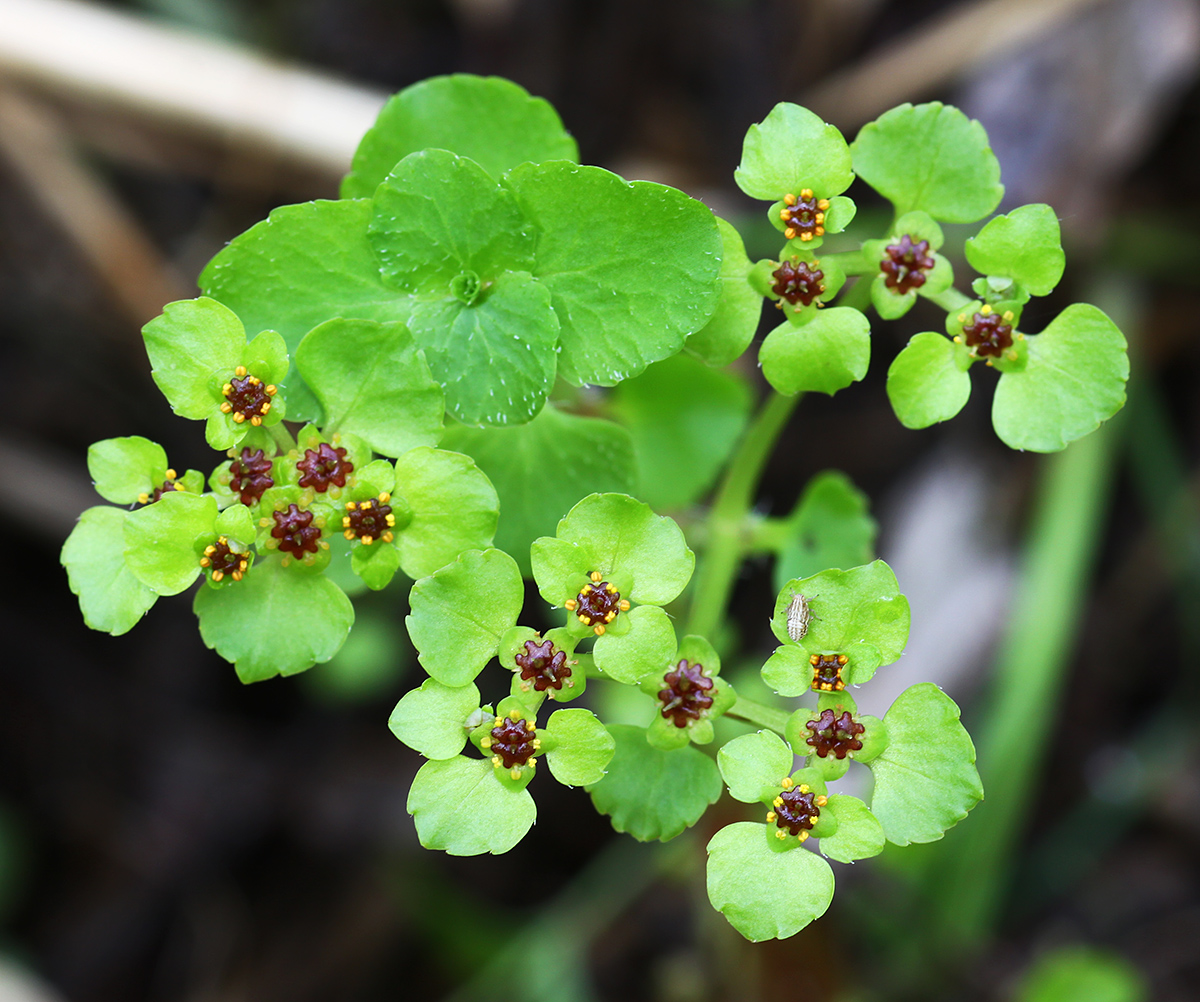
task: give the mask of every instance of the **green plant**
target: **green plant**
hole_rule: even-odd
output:
[[[172,304],[143,331],[154,378],[179,416],[204,421],[208,444],[229,456],[210,474],[174,472],[160,446],[140,437],[97,442],[87,460],[99,494],[117,506],[88,509],[62,550],[86,623],[116,635],[128,631],[157,600],[205,579],[193,599],[202,637],[248,682],[302,671],[335,655],[354,623],[349,591],[385,588],[399,571],[412,579],[407,627],[429,678],[400,699],[389,722],[396,736],[425,757],[407,802],[423,845],[456,854],[507,851],[527,833],[537,813],[529,787],[539,771],[589,791],[594,807],[638,840],[670,839],[695,823],[723,792],[756,807],[709,842],[709,898],[748,939],[790,936],[825,911],[834,890],[829,859],[846,864],[898,844],[939,840],[982,796],[973,747],[953,702],[929,682],[907,689],[881,719],[859,713],[850,691],[903,653],[910,612],[892,571],[873,555],[874,527],[860,493],[839,473],[816,476],[785,520],[751,513],[760,471],[802,392],[835,393],[866,375],[870,357],[869,303],[883,319],[901,316],[922,296],[946,311],[946,333],[918,333],[890,366],[887,390],[900,421],[917,428],[955,416],[970,394],[970,368],[979,361],[1001,372],[992,412],[997,434],[1012,447],[1053,452],[1092,430],[1122,406],[1128,369],[1121,332],[1095,306],[1070,305],[1038,335],[1019,329],[1025,305],[1055,288],[1065,266],[1054,212],[1034,204],[991,219],[966,245],[973,297],[956,289],[939,222],[979,222],[1000,203],[999,169],[980,125],[941,103],[896,108],[864,128],[852,145],[808,110],[784,103],[748,131],[736,183],[765,203],[783,242],[778,259],[751,263],[735,228],[680,191],[575,163],[576,147],[549,105],[506,81],[453,75],[396,94],[363,140],[339,199],[283,207],[232,241],[201,274],[202,298]],[[739,694],[721,663],[744,665],[725,626],[727,600],[744,557],[776,554],[775,649],[760,674],[779,702]],[[846,191],[857,175],[896,207],[883,237],[823,252],[856,215]],[[751,345],[766,297],[784,314],[758,352],[771,392],[750,421],[751,386],[727,366]],[[544,634],[526,625],[525,577],[562,619]],[[874,772],[872,804],[832,789],[854,760]],[[688,533],[653,509],[689,510]],[[626,693],[624,714],[607,712],[618,686]],[[692,511],[721,478],[703,519]],[[614,387],[599,402],[586,386]],[[790,701],[816,690],[816,706]]]

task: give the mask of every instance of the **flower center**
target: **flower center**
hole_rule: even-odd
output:
[[[808,721],[805,726],[813,733],[806,740],[806,744],[814,748],[819,757],[825,758],[832,752],[838,760],[844,759],[848,753],[861,750],[863,743],[857,736],[865,732],[865,726],[854,721],[850,712],[846,711],[837,717],[832,709],[825,709],[817,719]]]
[[[546,640],[539,644],[531,639],[524,642],[525,653],[515,655],[514,661],[521,670],[522,689],[528,691],[530,681],[534,689],[540,692],[550,688],[561,690],[565,681],[569,688],[574,686],[571,667],[567,663],[566,653],[556,649],[552,641]]]
[[[251,507],[259,501],[266,490],[274,485],[274,481],[270,474],[272,464],[262,449],[253,450],[247,447],[242,449],[240,457],[233,460],[230,467],[230,490],[239,494],[241,503]]]
[[[813,669],[813,679],[810,688],[820,691],[844,691],[845,685],[841,677],[842,670],[848,661],[848,657],[843,654],[827,655],[821,654],[813,654],[809,659]]]
[[[618,590],[613,584],[602,580],[600,572],[594,571],[589,576],[592,582],[584,586],[575,599],[568,600],[564,606],[569,610],[575,612],[579,621],[585,625],[591,627],[597,635],[601,635],[620,612],[628,611],[631,603],[622,599]]]
[[[165,473],[166,478],[161,486],[154,488],[151,493],[144,492],[139,494],[137,499],[139,503],[144,505],[154,503],[160,500],[163,495],[172,491],[185,491],[184,485],[176,482],[177,474],[174,469],[167,469]]]
[[[684,728],[692,721],[698,720],[713,704],[713,697],[710,691],[714,688],[714,681],[705,675],[701,663],[691,664],[685,659],[681,659],[675,669],[666,673],[663,680],[665,686],[656,695],[663,704],[661,712],[663,717],[672,720],[676,728]]]
[[[802,842],[808,838],[810,830],[814,827],[820,816],[820,810],[827,802],[827,797],[815,793],[805,784],[796,786],[790,778],[785,778],[781,783],[783,789],[773,802],[774,810],[768,812],[766,818],[768,823],[774,823],[777,827],[775,837],[781,840],[786,838],[788,834],[795,836]]]
[[[280,551],[302,558],[305,553],[314,554],[318,552],[321,533],[321,526],[314,524],[314,514],[310,511],[302,510],[294,502],[285,510],[271,512],[275,525],[270,531],[271,537],[278,541],[277,546]]]
[[[959,322],[963,323],[962,336],[972,355],[976,357],[990,356],[999,359],[1013,344],[1012,311],[1006,311],[1001,315],[995,313],[990,305],[983,305],[968,323],[964,314],[959,314]]]
[[[536,752],[541,748],[541,742],[536,736],[536,726],[534,721],[522,718],[518,710],[511,710],[507,717],[497,717],[489,736],[484,736],[480,746],[493,752],[492,762],[495,767],[508,769],[513,779],[520,778],[522,768],[528,766],[532,768],[536,766]]]
[[[227,537],[221,535],[216,542],[207,546],[199,562],[200,566],[209,570],[213,581],[220,582],[227,573],[236,581],[241,580],[248,566],[249,553],[233,550],[229,545]]]
[[[904,233],[898,243],[887,246],[880,267],[885,277],[885,286],[902,295],[924,285],[927,279],[925,272],[935,267],[935,259],[928,253],[930,241],[924,240],[914,243],[910,235]]]
[[[824,234],[825,211],[830,207],[827,199],[815,199],[812,189],[803,189],[798,197],[792,193],[784,196],[785,208],[780,211],[780,217],[785,224],[785,237],[790,240],[798,238],[804,243]]]
[[[332,484],[340,488],[345,486],[347,477],[354,469],[353,464],[345,459],[347,452],[345,448],[332,446],[322,442],[316,450],[306,448],[304,456],[296,464],[301,476],[298,482],[301,487],[310,488],[320,492],[326,492]]]
[[[382,492],[377,499],[370,499],[360,502],[351,501],[346,503],[347,514],[341,519],[346,540],[360,539],[363,545],[372,545],[378,538],[390,543],[394,537],[392,529],[395,525],[395,518],[392,507],[387,503],[390,499],[390,495]]]
[[[233,420],[239,424],[249,420],[252,425],[261,425],[263,418],[271,409],[271,399],[277,392],[275,385],[264,385],[260,379],[249,374],[244,366],[238,366],[235,371],[235,376],[223,386],[222,392],[225,399],[220,407],[221,411],[232,416]]]
[[[785,261],[771,274],[774,280],[772,291],[792,305],[810,306],[825,289],[824,272],[817,268],[819,262],[815,260],[810,264],[795,257],[790,261]],[[782,303],[776,303],[777,308],[782,308]]]

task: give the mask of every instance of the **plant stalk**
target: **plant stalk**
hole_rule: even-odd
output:
[[[708,518],[708,545],[700,562],[686,632],[712,638],[723,618],[736,575],[747,544],[747,519],[762,471],[783,428],[802,395],[787,397],[772,391],[745,435],[726,474]]]
[[[726,711],[726,716],[743,720],[749,723],[765,727],[783,736],[790,713],[743,697],[739,696],[733,707]]]

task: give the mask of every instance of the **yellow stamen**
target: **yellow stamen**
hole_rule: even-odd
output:
[[[605,632],[605,626],[602,624],[596,624],[593,628],[596,635],[599,636],[603,635]]]
[[[243,366],[238,365],[235,370],[235,375],[240,378],[246,377],[247,373],[247,369]]]
[[[602,580],[602,576],[600,572],[596,571],[592,571],[589,576],[593,582],[598,583]]]

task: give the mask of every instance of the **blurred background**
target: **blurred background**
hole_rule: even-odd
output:
[[[496,998],[681,1002],[758,999],[1176,1002],[1200,998],[1200,292],[1200,9],[1193,0],[466,0],[0,0],[0,501],[8,542],[0,667],[0,999],[4,1002],[300,1002]],[[940,843],[837,869],[838,893],[828,915],[788,942],[748,945],[706,904],[702,846],[736,811],[726,799],[675,843],[644,846],[614,834],[580,789],[540,788],[538,825],[509,856],[456,859],[420,849],[403,805],[418,761],[385,727],[394,700],[421,677],[403,630],[406,586],[355,599],[360,620],[339,658],[300,677],[241,687],[230,667],[202,646],[187,600],[164,600],[128,635],[115,639],[84,628],[56,554],[79,512],[93,504],[85,451],[98,438],[142,433],[163,443],[178,469],[212,465],[196,426],[175,418],[151,382],[138,330],[169,300],[194,296],[197,271],[223,244],[280,204],[334,195],[355,145],[387,94],[430,75],[455,71],[505,75],[554,103],[588,163],[682,187],[740,226],[752,257],[776,254],[779,237],[731,181],[746,127],[783,99],[810,105],[847,134],[899,101],[948,100],[983,121],[1002,164],[1007,206],[1046,200],[1061,216],[1069,268],[1056,294],[1037,303],[1036,328],[1072,300],[1095,301],[1127,331],[1134,366],[1128,407],[1099,433],[1054,458],[1008,452],[992,434],[985,373],[963,415],[945,426],[909,433],[894,418],[883,390],[887,365],[912,333],[941,323],[927,303],[877,333],[870,375],[836,397],[802,401],[763,483],[761,511],[783,515],[814,472],[839,467],[870,497],[880,545],[912,602],[914,630],[905,660],[863,691],[862,709],[879,713],[905,685],[932,678],[962,704],[989,799]],[[733,602],[749,669],[769,652],[770,566],[750,565]],[[856,185],[862,223],[883,226],[880,208]],[[947,228],[957,264],[966,228]],[[741,371],[759,383],[752,350]]]

